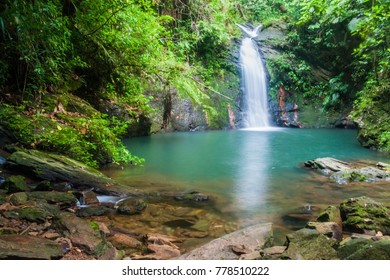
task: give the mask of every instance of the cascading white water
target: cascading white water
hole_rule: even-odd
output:
[[[257,46],[253,38],[257,36],[257,33],[261,26],[256,27],[254,30],[250,30],[241,25],[237,24],[249,37],[242,40],[240,51],[240,60],[242,76],[242,83],[244,88],[243,105],[243,126],[246,128],[264,128],[270,126],[268,111],[267,88],[267,84],[265,67],[260,56]]]

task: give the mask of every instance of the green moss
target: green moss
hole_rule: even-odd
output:
[[[50,151],[65,155],[93,167],[97,167],[108,162],[141,164],[143,160],[132,155],[123,145],[120,140],[120,136],[124,134],[128,124],[106,116],[97,111],[85,101],[70,95],[49,95],[43,97],[42,103],[37,107],[30,107],[28,111],[26,106],[13,106],[2,104],[0,112],[1,125],[11,132],[22,146],[29,148],[36,148],[41,150]],[[59,109],[54,106],[58,100],[65,100],[65,105],[61,103],[64,109],[62,112],[53,113]]]
[[[30,207],[26,207],[28,208],[20,208],[15,210],[18,214],[20,219],[24,219],[29,221],[32,222],[36,222],[41,223],[45,221],[50,215],[48,212],[38,208]]]

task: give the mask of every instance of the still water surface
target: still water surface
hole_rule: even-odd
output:
[[[345,161],[368,160],[389,162],[389,158],[380,153],[362,148],[356,140],[356,130],[307,129],[276,129],[256,130],[208,131],[209,132],[163,134],[125,140],[125,145],[135,154],[146,159],[145,166],[118,170],[107,170],[108,175],[121,182],[151,191],[200,191],[210,196],[209,209],[224,219],[235,223],[241,227],[260,222],[273,222],[276,240],[284,240],[285,233],[305,225],[300,216],[309,207],[316,214],[327,206],[339,204],[343,199],[360,195],[367,195],[385,203],[390,201],[390,183],[357,183],[342,185],[330,182],[326,177],[301,167],[305,161],[321,157],[334,157]]]

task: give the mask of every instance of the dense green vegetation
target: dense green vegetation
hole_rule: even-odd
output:
[[[183,97],[188,97],[203,108],[208,114],[211,125],[218,125],[220,117],[214,108],[226,108],[228,99],[221,103],[221,96],[212,96],[217,90],[210,91],[211,86],[218,86],[227,72],[235,71],[227,61],[230,40],[237,30],[234,26],[236,10],[230,1],[186,1],[166,0],[158,1],[118,0],[114,1],[94,0],[49,0],[23,1],[5,0],[0,5],[0,85],[1,125],[11,131],[20,145],[65,153],[72,157],[94,166],[109,162],[141,162],[138,158],[132,156],[120,143],[120,139],[126,132],[126,126],[143,122],[153,110],[149,102],[154,99],[163,99],[174,92]],[[118,120],[117,116],[103,114],[107,106],[117,106],[126,117]]]
[[[279,46],[284,54],[269,61],[269,66],[273,71],[273,80],[274,92],[281,83],[288,90],[297,94],[307,100],[321,100],[322,110],[327,111],[353,110],[350,117],[359,124],[360,130],[358,138],[364,146],[390,151],[390,141],[388,115],[390,111],[389,78],[389,60],[390,56],[389,41],[390,24],[388,19],[390,14],[390,4],[388,0],[355,0],[351,1],[321,0],[305,0],[286,3],[289,16],[285,16],[289,24],[289,29],[286,42]]]
[[[20,146],[61,152],[92,166],[98,166],[108,162],[125,163],[142,163],[141,159],[134,156],[122,146],[120,139],[136,127],[142,127],[142,133],[147,133],[151,115],[162,108],[151,107],[152,100],[170,100],[170,96],[177,94],[199,105],[207,116],[211,128],[222,128],[227,122],[227,105],[233,105],[238,90],[229,90],[237,86],[236,68],[230,58],[234,38],[241,36],[235,22],[263,23],[267,27],[279,22],[288,22],[287,41],[278,45],[283,54],[268,61],[272,76],[271,86],[275,92],[281,84],[304,100],[320,100],[323,111],[353,110],[352,117],[360,126],[359,138],[364,145],[390,151],[389,96],[389,26],[390,6],[388,0],[359,0],[347,1],[325,0],[284,1],[280,0],[149,0],[43,0],[27,1],[5,0],[0,3],[0,125],[11,132]],[[166,118],[169,112],[158,112]]]

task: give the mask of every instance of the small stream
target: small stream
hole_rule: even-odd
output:
[[[189,242],[189,247],[205,242],[211,238],[239,228],[261,222],[273,222],[275,243],[284,243],[285,234],[304,226],[307,218],[312,218],[329,205],[337,205],[344,199],[355,196],[366,195],[382,202],[388,203],[390,196],[390,182],[374,183],[352,183],[345,186],[330,182],[325,176],[302,167],[304,161],[320,157],[333,157],[346,161],[380,161],[389,162],[389,158],[380,153],[362,148],[356,140],[356,130],[318,129],[294,129],[268,128],[254,130],[211,131],[207,132],[163,134],[125,140],[125,144],[133,153],[146,159],[146,164],[142,167],[130,167],[123,169],[108,169],[103,171],[113,178],[123,183],[153,192],[185,192],[198,191],[210,196],[210,201],[200,202],[195,204],[180,202],[182,206],[192,207],[199,210],[198,216],[206,216],[209,223],[215,222],[224,230],[207,237],[200,235],[196,242]],[[145,231],[152,231],[168,234],[180,235],[178,228],[186,226],[184,224],[167,222],[163,225],[146,219],[117,215],[114,219],[116,223],[131,227],[141,228]],[[157,213],[178,211],[170,208],[176,202],[169,202],[160,206],[152,205]]]

